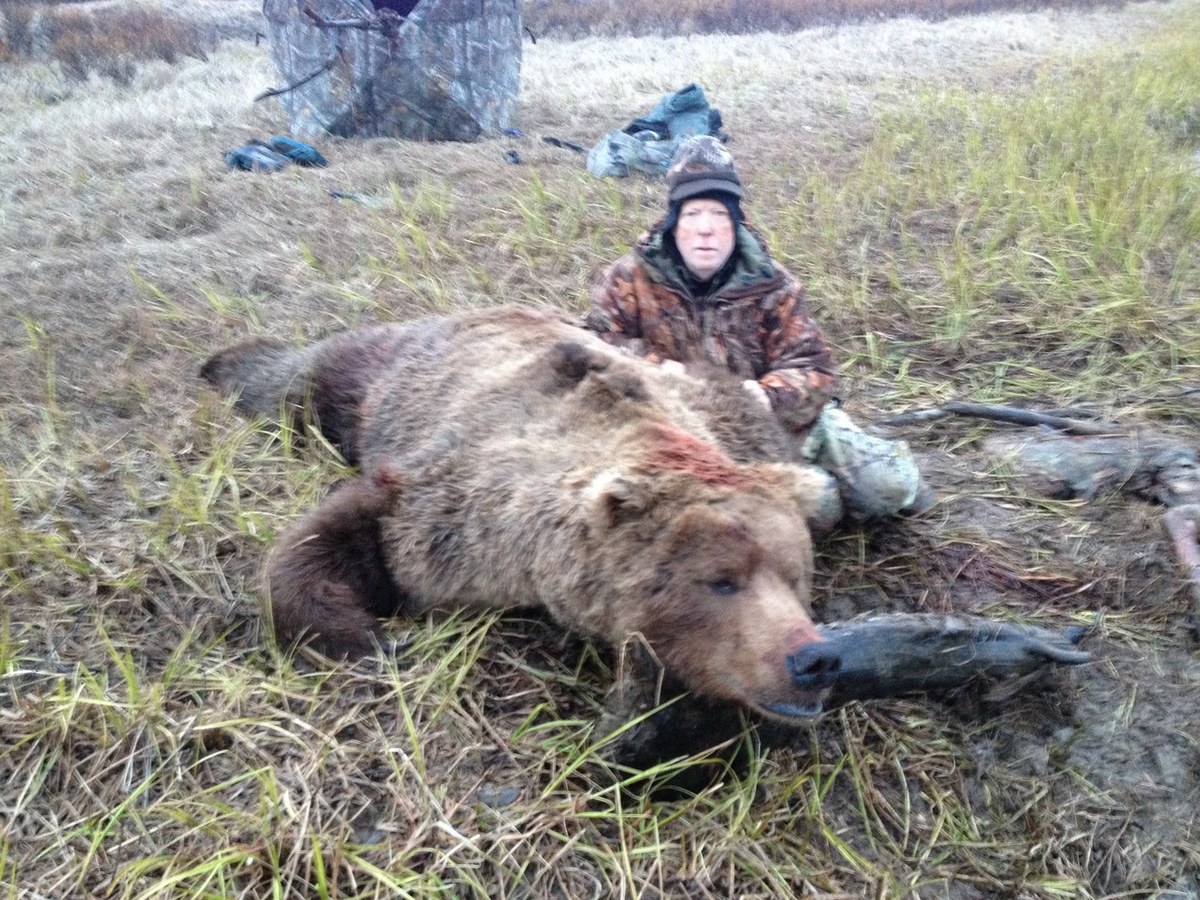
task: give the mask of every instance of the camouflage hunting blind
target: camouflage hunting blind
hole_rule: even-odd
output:
[[[517,0],[264,0],[263,7],[271,56],[285,84],[269,94],[279,97],[288,113],[292,131],[299,135],[386,136],[420,140],[475,140],[506,128],[515,105],[519,86],[521,27]]]

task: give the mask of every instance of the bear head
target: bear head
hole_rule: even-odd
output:
[[[838,654],[823,640],[810,615],[812,544],[806,517],[827,486],[821,475],[803,467],[768,463],[736,465],[694,449],[685,464],[660,466],[652,470],[606,471],[591,484],[592,521],[609,543],[627,548],[619,581],[625,588],[607,627],[607,636],[617,645],[633,635],[643,636],[667,671],[695,693],[710,699],[737,702],[771,719],[796,721],[820,713],[839,667]]]

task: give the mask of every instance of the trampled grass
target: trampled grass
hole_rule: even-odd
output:
[[[982,41],[987,16],[947,32],[915,22],[818,34],[540,42],[527,47],[520,121],[530,139],[465,147],[328,140],[329,170],[262,177],[223,171],[219,153],[248,136],[285,130],[278,112],[249,101],[274,75],[247,33],[199,58],[145,60],[124,84],[91,74],[85,85],[43,59],[3,63],[0,113],[13,124],[0,145],[0,342],[0,696],[0,879],[11,897],[1034,897],[1189,896],[1198,849],[1181,804],[1195,800],[1196,723],[1171,708],[1195,696],[1194,671],[1171,661],[1190,652],[1169,564],[1151,557],[1153,521],[1131,508],[1029,498],[1000,471],[975,469],[962,493],[1007,512],[1007,531],[948,516],[900,536],[853,530],[832,540],[818,578],[818,603],[831,614],[877,599],[886,608],[944,609],[965,595],[989,615],[1088,624],[1100,605],[1103,642],[1136,654],[1145,682],[1102,655],[1094,680],[1112,689],[1102,736],[1073,730],[1070,715],[1037,717],[1071,701],[1069,686],[980,715],[920,699],[844,706],[775,750],[749,745],[748,761],[690,796],[662,799],[653,785],[710,763],[707,753],[646,772],[614,771],[601,761],[594,729],[615,664],[609,654],[532,617],[461,614],[397,623],[398,659],[348,666],[273,649],[257,594],[257,563],[277,533],[351,471],[314,436],[247,423],[193,383],[201,359],[249,332],[301,341],[342,326],[509,300],[583,308],[587,281],[660,211],[660,184],[592,180],[576,155],[541,146],[537,132],[594,140],[690,74],[724,110],[757,220],[781,260],[806,278],[817,314],[841,352],[849,405],[868,416],[954,397],[1049,406],[1080,405],[1140,423],[1193,428],[1200,338],[1199,25],[1194,1],[1082,17],[1102,38],[1047,50],[1036,35],[1068,20],[1014,14]],[[1071,747],[1099,739],[1178,762],[1178,782],[1139,770],[1135,809],[1121,777],[1081,766]],[[926,439],[927,449],[967,451],[983,426],[957,423]],[[969,44],[996,54],[948,63]],[[333,200],[334,187],[372,201]],[[514,145],[527,163],[501,161]]]

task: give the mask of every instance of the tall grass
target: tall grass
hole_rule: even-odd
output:
[[[1194,377],[1199,364],[1200,182],[1195,153],[1200,143],[1200,72],[1194,64],[1200,40],[1181,28],[1123,56],[1087,59],[996,95],[989,91],[924,89],[912,107],[886,115],[856,167],[831,179],[821,172],[810,176],[802,200],[779,211],[778,232],[783,256],[813,277],[815,295],[837,299],[821,311],[839,333],[851,336],[851,349],[868,374],[885,379],[904,362],[911,369],[949,363],[974,383],[946,386],[989,400],[1035,399],[1067,403],[1085,396],[1104,396],[1119,405],[1127,394],[1151,392],[1173,378]],[[891,350],[879,356],[880,338]]]

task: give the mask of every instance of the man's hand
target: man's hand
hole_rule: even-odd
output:
[[[767,410],[771,410],[771,402],[769,397],[762,385],[757,380],[749,379],[742,382],[742,388]]]

